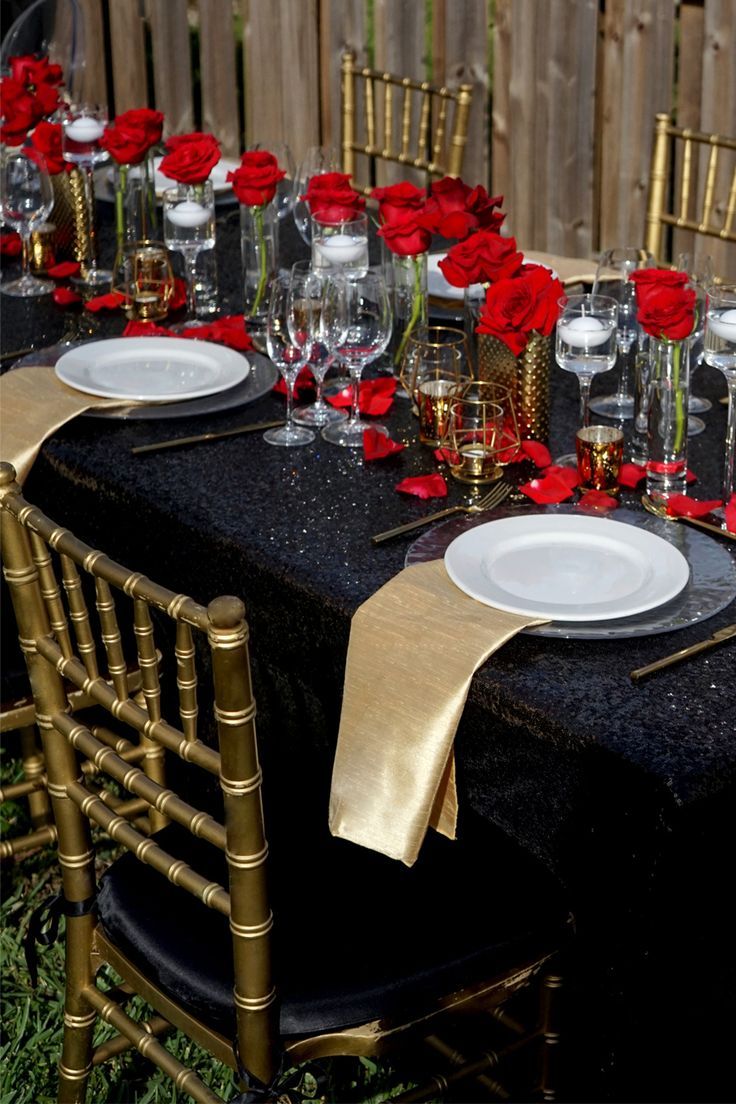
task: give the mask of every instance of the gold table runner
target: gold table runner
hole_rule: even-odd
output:
[[[29,365],[6,372],[0,378],[0,459],[12,463],[16,470],[18,482],[23,484],[44,441],[56,430],[82,412],[93,407],[112,409],[134,405],[129,400],[105,399],[80,392],[62,383],[51,366]]]
[[[454,768],[453,742],[473,674],[490,655],[524,627],[545,623],[543,618],[510,613],[486,606],[464,594],[450,580],[441,560],[406,567],[357,609],[351,624],[341,719],[332,780],[329,821],[331,833],[410,864],[416,860],[428,826],[455,839],[457,808]]]

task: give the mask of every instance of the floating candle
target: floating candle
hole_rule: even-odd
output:
[[[324,238],[315,239],[315,248],[320,258],[329,265],[340,266],[362,261],[367,258],[367,238],[363,237],[344,234],[335,234]]]
[[[89,116],[80,116],[65,126],[66,136],[76,142],[83,143],[91,143],[97,141],[102,135],[104,131],[104,126],[101,122],[94,118]]]
[[[212,213],[210,209],[194,201],[185,200],[168,209],[165,216],[177,226],[193,228],[205,224],[210,218]]]
[[[588,316],[580,316],[571,318],[558,324],[557,331],[561,340],[570,346],[588,349],[594,347],[600,346],[610,339],[613,331],[613,325],[603,320]]]
[[[736,341],[736,309],[732,308],[724,311],[719,315],[711,315],[708,319],[708,325],[712,333],[726,340],[732,341]]]

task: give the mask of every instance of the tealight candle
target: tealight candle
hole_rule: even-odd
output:
[[[89,116],[80,116],[66,126],[66,133],[68,137],[74,141],[81,143],[91,143],[97,141],[102,135],[104,131],[104,125],[98,120]]]
[[[557,331],[562,341],[573,347],[578,347],[587,349],[601,345],[608,341],[612,333],[612,326],[603,320],[588,316],[581,316],[571,318],[558,324]]]
[[[315,241],[316,248],[322,259],[332,265],[339,266],[354,263],[362,260],[365,256],[367,248],[367,238],[338,233]]]
[[[736,341],[736,309],[731,309],[723,311],[719,316],[710,316],[708,320],[708,325],[711,331],[719,337],[731,341]]]
[[[167,211],[167,218],[176,225],[184,227],[196,227],[204,224],[211,216],[210,209],[194,201],[186,200],[177,204]]]

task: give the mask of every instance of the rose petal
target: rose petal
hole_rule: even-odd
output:
[[[686,483],[691,484],[697,482],[697,477],[695,473],[688,468],[686,475]]]
[[[126,325],[122,334],[123,337],[134,336],[165,336],[174,337],[178,336],[166,328],[158,326],[155,322],[149,321],[131,320]]]
[[[364,459],[369,460],[378,460],[395,454],[403,450],[407,445],[392,440],[389,436],[384,435],[371,426],[363,434],[363,441]]]
[[[577,504],[577,509],[587,512],[599,512],[617,508],[619,504],[618,500],[602,491],[592,490],[587,492],[582,496]]]
[[[65,279],[76,275],[79,273],[81,266],[79,262],[69,261],[63,261],[51,267],[47,270],[47,275],[54,279]]]
[[[667,501],[667,513],[671,516],[679,516],[699,518],[705,516],[721,505],[721,500],[717,499],[704,501],[691,498],[686,495],[671,495]]]
[[[22,251],[22,245],[20,237],[16,231],[10,231],[0,234],[0,255],[11,257],[19,256]]]
[[[82,301],[80,296],[77,292],[70,288],[61,286],[53,289],[52,293],[52,299],[58,306],[65,307],[78,304]]]
[[[106,294],[91,298],[85,303],[85,309],[89,310],[96,313],[101,310],[113,310],[119,308],[125,300],[124,296],[117,292],[111,292]]]
[[[538,468],[547,468],[551,463],[551,455],[548,448],[542,443],[534,440],[523,440],[521,443],[521,449],[523,453],[531,459]]]
[[[396,380],[392,378],[380,378],[378,379],[361,381],[359,392],[359,406],[361,414],[379,416],[386,414],[392,405],[396,387]],[[337,408],[346,408],[352,406],[353,396],[352,387],[346,387],[337,392],[325,396],[327,402]]]
[[[437,472],[429,475],[406,478],[395,486],[395,490],[401,493],[411,494],[423,499],[434,497],[447,497],[447,485],[443,476]]]
[[[724,509],[726,526],[729,531],[736,534],[736,493],[731,496],[731,497]]]
[[[572,489],[576,488],[579,483],[579,476],[576,468],[564,465],[557,465],[551,464],[541,472],[543,477],[550,476],[555,476]]]
[[[619,477],[619,483],[622,486],[634,489],[646,476],[646,466],[632,463],[625,463],[621,465]]]
[[[534,479],[519,487],[519,490],[538,504],[553,504],[562,502],[572,497],[573,491],[566,481],[561,478],[556,473],[539,479]]]

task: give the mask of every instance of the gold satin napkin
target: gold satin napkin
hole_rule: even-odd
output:
[[[12,463],[16,470],[18,482],[22,484],[33,464],[43,442],[57,429],[87,409],[94,407],[113,408],[132,405],[129,400],[105,399],[80,392],[62,383],[56,375],[53,366],[29,365],[8,371],[0,377],[0,459]]]
[[[410,864],[416,860],[428,826],[455,839],[457,804],[454,768],[453,741],[474,672],[497,649],[524,627],[545,623],[546,619],[505,612],[485,605],[464,594],[448,577],[442,560],[408,566],[359,607],[352,619],[341,717],[331,790],[329,822],[331,833]]]
[[[524,250],[524,258],[526,262],[541,264],[548,266],[554,270],[563,284],[583,282],[593,283],[596,275],[597,262],[589,259],[573,258],[542,252]]]

